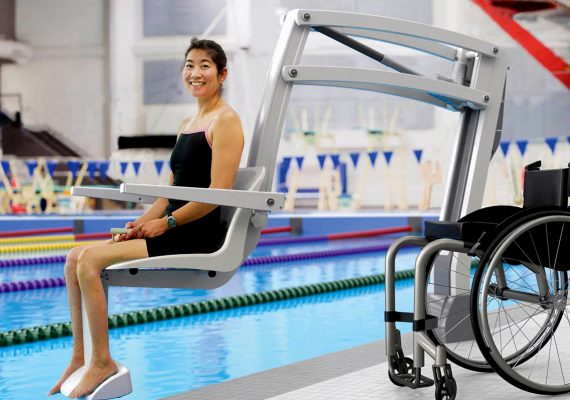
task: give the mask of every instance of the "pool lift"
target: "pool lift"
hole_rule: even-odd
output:
[[[294,84],[339,87],[384,93],[419,101],[460,113],[461,118],[453,151],[440,219],[446,221],[454,221],[481,206],[489,162],[498,145],[501,131],[502,109],[507,67],[505,54],[498,47],[471,37],[423,24],[378,16],[354,13],[297,9],[287,13],[282,22],[282,29],[272,59],[265,86],[259,113],[255,124],[246,168],[239,169],[234,188],[230,190],[122,183],[119,189],[75,187],[71,190],[74,195],[152,204],[158,197],[222,205],[222,214],[229,227],[223,246],[216,253],[170,255],[118,263],[106,268],[101,275],[106,294],[108,286],[214,289],[226,283],[233,275],[257,244],[261,230],[266,224],[269,212],[283,207],[284,194],[271,192],[277,155],[291,90]],[[332,66],[299,65],[309,31],[317,31],[397,71]],[[410,48],[442,58],[453,63],[450,77],[426,77],[392,60],[352,37],[382,41]],[[119,364],[119,372],[102,383],[87,399],[106,399],[124,396],[132,391],[129,369]],[[86,367],[81,367],[63,384],[61,392],[67,396],[81,379]],[[91,341],[87,319],[84,315],[85,364],[90,363]],[[433,356],[437,350],[418,336],[417,347]],[[394,296],[387,300],[386,312],[395,311]],[[386,342],[395,340],[395,327],[389,326]],[[416,309],[418,319],[425,319],[425,309]],[[468,285],[455,277],[455,286]],[[438,363],[445,361],[438,350]],[[415,359],[423,365],[423,354]],[[394,351],[387,346],[387,353]]]

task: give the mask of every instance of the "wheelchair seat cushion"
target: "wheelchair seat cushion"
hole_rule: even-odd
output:
[[[500,223],[516,213],[520,212],[522,208],[511,206],[493,206],[480,209],[466,215],[457,222],[445,221],[425,221],[424,234],[427,239],[432,240],[445,238],[459,240],[470,243],[474,243],[478,241],[484,233],[489,233]]]
[[[425,224],[424,234],[427,239],[432,240],[445,238],[459,240],[466,242],[473,243],[477,242],[484,232],[488,232],[494,229],[497,225],[496,223],[488,222],[477,222],[471,221],[459,222],[437,221],[426,221]]]

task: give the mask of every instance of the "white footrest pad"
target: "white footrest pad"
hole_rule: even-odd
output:
[[[126,395],[132,392],[132,384],[129,370],[123,365],[117,362],[118,373],[110,377],[102,383],[89,395],[82,398],[88,400],[103,400],[121,397]],[[67,397],[79,383],[87,369],[87,366],[83,366],[73,373],[61,386],[61,393]]]

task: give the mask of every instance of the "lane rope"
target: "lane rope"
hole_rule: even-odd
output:
[[[112,315],[108,317],[109,329],[189,316],[274,302],[356,288],[375,285],[384,283],[385,279],[384,273],[367,276],[314,284],[310,284],[297,287],[280,289],[207,300],[179,305],[167,306]],[[71,336],[71,322],[64,322],[22,329],[0,332],[0,347],[4,347],[43,340],[53,339],[61,337]],[[414,278],[414,270],[396,271],[395,280],[401,280]]]
[[[31,244],[39,242],[48,242],[79,241],[95,239],[110,239],[112,235],[108,232],[99,232],[95,233],[81,233],[66,235],[52,235],[40,236],[18,237],[6,237],[4,238],[0,236],[0,245],[19,244],[27,243]],[[286,226],[282,227],[269,228],[261,230],[261,234],[266,235],[278,233],[291,232],[291,226]],[[68,228],[58,228],[57,231],[63,230],[68,231]],[[38,231],[24,231],[27,232],[40,232]],[[73,228],[69,228],[72,231],[73,231]]]
[[[301,261],[313,259],[333,257],[374,252],[382,252],[388,249],[391,242],[387,241],[381,245],[319,251],[302,253],[267,256],[252,257],[245,260],[242,266],[247,266],[285,262]],[[59,287],[65,286],[65,278],[62,277],[42,279],[0,283],[0,294],[3,293],[30,290]],[[0,260],[0,266],[6,266],[2,264],[21,265],[25,265],[21,262],[40,263],[40,259],[46,262],[65,262],[65,256],[53,256],[28,259]]]
[[[14,237],[23,236],[28,236],[46,234],[73,232],[75,228],[71,227],[63,227],[61,228],[50,228],[46,229],[26,230],[8,231],[4,232],[0,232],[0,238]]]
[[[413,228],[410,226],[403,226],[401,227],[394,227],[360,231],[346,232],[334,234],[313,236],[297,237],[272,238],[264,239],[259,239],[258,246],[276,245],[315,242],[362,238],[378,236],[399,233],[410,232]]]

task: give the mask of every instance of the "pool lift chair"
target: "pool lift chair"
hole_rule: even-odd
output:
[[[112,285],[150,287],[214,288],[226,283],[255,246],[269,211],[282,208],[284,195],[271,192],[276,160],[291,90],[294,84],[338,87],[384,93],[419,101],[460,113],[462,118],[454,149],[441,216],[441,220],[456,221],[462,215],[480,206],[489,161],[498,144],[500,133],[500,116],[507,69],[505,55],[496,46],[473,38],[423,24],[364,14],[314,10],[292,10],[283,18],[281,33],[274,51],[254,129],[246,168],[240,169],[234,190],[219,190],[131,184],[123,184],[120,189],[74,188],[73,194],[77,195],[149,203],[159,197],[223,205],[229,228],[224,244],[218,252],[211,254],[174,255],[119,263],[109,267],[101,274],[105,287]],[[332,66],[299,65],[310,31],[320,33],[395,70],[369,69]],[[393,60],[352,38],[357,37],[392,43],[424,52],[450,61],[451,73],[448,77],[425,77]],[[131,391],[129,371],[122,365],[119,374],[102,383],[87,399],[104,399],[123,396]],[[62,393],[69,394],[81,377],[80,369],[62,386]],[[86,364],[90,353],[88,325],[84,317]],[[387,341],[395,336],[395,327],[387,331]],[[387,348],[389,355],[397,351]],[[421,342],[422,349],[430,346]],[[418,357],[414,364],[424,360]],[[438,362],[446,361],[440,356]]]

